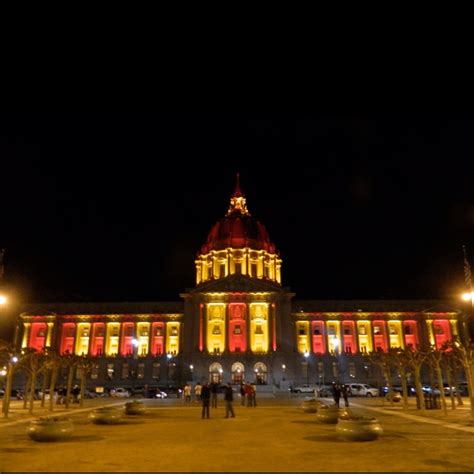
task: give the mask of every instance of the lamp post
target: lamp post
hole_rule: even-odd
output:
[[[191,382],[193,382],[193,374],[194,368],[193,364],[190,364],[189,366],[191,377]]]
[[[5,392],[2,407],[3,414],[6,419],[8,416],[9,406],[11,394],[13,379],[13,374],[15,369],[15,365],[18,361],[18,357],[14,355],[10,355],[6,369],[6,375]]]
[[[306,384],[309,385],[309,372],[308,361],[310,354],[308,351],[305,351],[304,354],[305,359],[306,377]]]
[[[471,331],[470,322],[472,325],[472,318],[474,318],[474,291],[470,291],[463,294],[462,295],[462,300],[471,303],[470,311],[471,315],[468,315],[467,320],[465,323],[465,332],[466,342],[469,346],[471,342]]]
[[[286,379],[286,365],[284,364],[283,363],[281,367],[282,369],[282,381],[285,381]]]

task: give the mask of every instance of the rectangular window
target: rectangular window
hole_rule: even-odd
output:
[[[67,337],[74,337],[75,333],[75,328],[73,327],[68,327],[67,330]]]
[[[94,364],[92,368],[91,375],[91,379],[96,379],[98,378],[99,370],[99,366],[98,364]]]
[[[334,362],[333,361],[332,366],[333,377],[338,378],[339,374],[339,366],[338,362]]]
[[[373,328],[374,334],[377,335],[382,334],[382,329],[380,325],[374,325]]]
[[[255,263],[251,263],[251,275],[252,277],[256,277],[257,275],[257,264]]]
[[[220,276],[221,278],[225,276],[225,265],[226,264],[222,263],[220,265]]]
[[[178,332],[177,327],[173,326],[171,329],[171,333],[170,331],[171,336],[177,336]]]
[[[160,377],[160,363],[153,363],[152,370],[152,378],[155,379],[159,379]]]
[[[238,264],[236,261],[235,266],[235,273],[237,274],[241,274],[242,272],[242,264],[239,262]]]
[[[255,334],[263,334],[262,327],[260,324],[258,325],[256,325],[255,332]]]
[[[352,332],[350,327],[346,326],[344,326],[344,335],[352,335]]]
[[[240,325],[236,325],[234,328],[234,334],[241,334],[241,327]]]
[[[155,336],[162,336],[163,334],[163,332],[162,327],[159,326],[155,328]]]
[[[140,334],[140,336],[148,336],[148,327],[141,327]]]
[[[303,326],[299,326],[299,335],[305,335],[306,333],[305,328]]]
[[[132,325],[128,325],[126,326],[125,327],[125,337],[132,337],[133,335],[133,327]]]
[[[318,362],[317,366],[318,368],[318,374],[321,378],[324,374],[324,363],[322,362]]]
[[[218,335],[220,335],[221,334],[220,327],[219,325],[214,325],[213,332],[213,334]]]
[[[349,372],[349,376],[352,378],[355,378],[356,376],[356,367],[354,362],[349,362],[348,367]]]
[[[319,327],[315,327],[314,330],[314,335],[321,335],[321,332]]]
[[[405,325],[404,326],[404,331],[405,335],[411,335],[413,334],[412,331],[411,325],[407,325],[409,324]]]
[[[129,377],[129,364],[127,363],[123,363],[122,365],[122,369],[121,378],[124,379],[128,379]]]
[[[144,363],[140,363],[138,364],[137,377],[139,379],[143,379],[145,375],[145,365]]]
[[[114,364],[110,363],[108,364],[107,365],[107,377],[110,381],[111,380],[114,378]]]
[[[334,325],[329,325],[328,328],[328,335],[336,335],[336,329]]]
[[[393,325],[389,325],[389,334],[392,335],[397,335],[397,331],[395,326]]]
[[[364,325],[360,325],[358,328],[359,335],[365,335],[367,334],[366,330],[366,326]]]

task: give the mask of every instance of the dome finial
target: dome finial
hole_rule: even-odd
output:
[[[240,173],[237,173],[236,178],[236,183],[235,190],[233,196],[235,197],[239,196],[243,196],[243,195],[240,188]]]
[[[246,200],[241,190],[240,185],[240,175],[241,174],[237,173],[236,178],[236,184],[235,189],[230,201],[230,206],[227,215],[238,212],[244,215],[250,215],[246,206]]]

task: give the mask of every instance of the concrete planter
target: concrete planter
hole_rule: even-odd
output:
[[[72,434],[74,430],[74,426],[72,420],[69,418],[53,417],[43,417],[31,422],[27,430],[29,437],[35,441],[44,442],[60,441],[69,438]]]
[[[337,434],[342,438],[348,441],[369,441],[377,439],[379,435],[383,433],[383,430],[379,422],[376,418],[369,418],[360,416],[345,419],[339,418],[336,428]]]
[[[110,407],[104,407],[92,411],[89,415],[89,419],[95,424],[117,424],[121,422],[122,416],[122,412],[114,408]]]
[[[339,409],[336,405],[329,406],[325,405],[321,405],[318,410],[316,416],[317,420],[322,423],[331,424],[336,424],[338,420],[339,413]]]
[[[125,405],[125,414],[128,415],[140,415],[144,414],[145,410],[145,406],[143,402],[142,401],[134,400],[135,401],[127,402]]]
[[[306,413],[315,413],[319,410],[317,409],[323,404],[319,401],[314,399],[307,399],[303,401],[301,406],[302,410]]]

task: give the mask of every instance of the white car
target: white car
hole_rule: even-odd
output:
[[[126,389],[122,387],[118,387],[110,390],[110,396],[112,397],[129,398],[130,396],[130,392]]]
[[[304,384],[304,385],[297,386],[290,389],[292,392],[297,393],[315,393],[315,391],[316,387],[314,386]]]
[[[346,384],[352,396],[356,396],[375,397],[379,396],[379,390],[367,384],[362,384],[352,383],[350,384]]]

